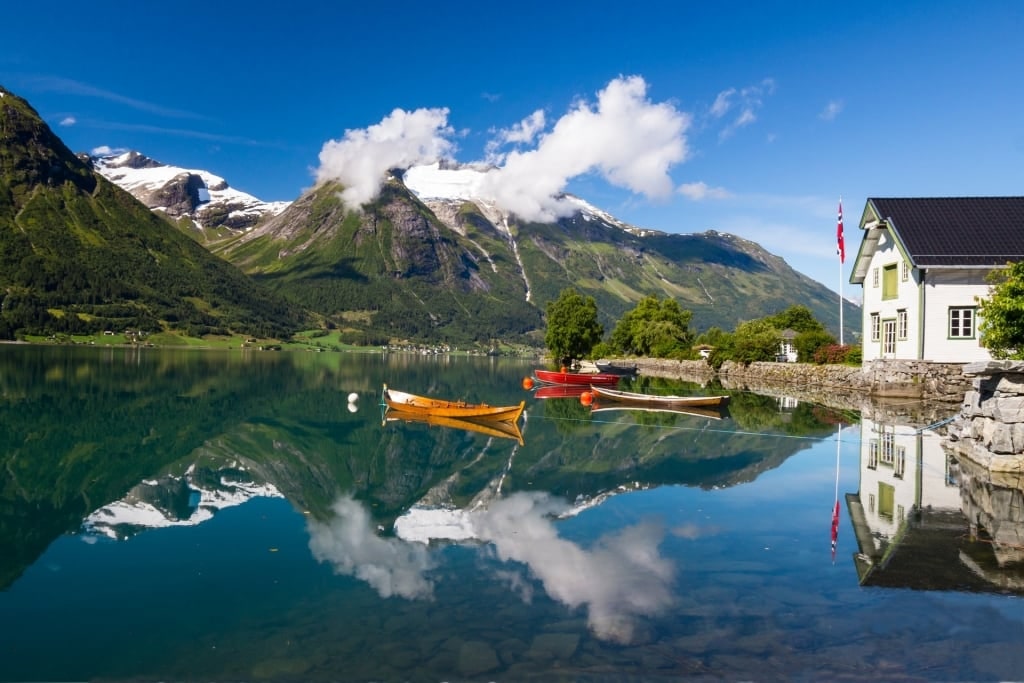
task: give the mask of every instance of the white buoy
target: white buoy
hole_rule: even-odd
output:
[[[353,392],[349,394],[347,398],[349,403],[353,403],[356,402],[358,398],[358,394],[354,392]]]

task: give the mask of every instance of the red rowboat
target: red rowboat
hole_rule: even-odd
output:
[[[540,387],[534,392],[534,396],[539,399],[568,398],[574,398],[578,399],[583,393],[590,391],[589,385],[585,386],[569,385],[545,385]]]
[[[602,385],[615,386],[622,377],[616,374],[602,373],[584,373],[562,372],[537,369],[533,372],[536,379],[545,384],[569,385],[578,386]]]

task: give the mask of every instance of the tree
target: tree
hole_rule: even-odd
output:
[[[757,361],[770,361],[774,360],[779,351],[780,340],[779,331],[766,319],[759,319],[742,323],[738,325],[733,335],[733,343],[731,359],[746,364]]]
[[[821,328],[820,330],[811,330],[799,332],[793,340],[793,345],[797,352],[797,359],[801,362],[812,362],[818,349],[827,346],[836,344],[836,340],[831,334]]]
[[[1009,263],[1005,270],[993,271],[988,278],[992,285],[987,299],[978,298],[979,331],[982,345],[988,349],[994,358],[1003,359],[1024,360],[1024,262]]]
[[[616,326],[611,335],[611,346],[617,351],[624,354],[668,358],[686,358],[692,356],[692,349],[694,334],[689,328],[692,312],[682,309],[676,300],[669,298],[660,301],[657,296],[647,296],[642,299],[633,310],[627,312]]]
[[[562,291],[558,299],[548,303],[546,308],[547,324],[545,343],[553,358],[561,364],[569,364],[574,359],[586,357],[601,340],[605,330],[598,320],[598,313],[595,299],[589,296],[585,297],[574,289],[569,288]]]
[[[791,329],[799,333],[825,331],[822,323],[816,319],[810,309],[806,305],[798,304],[792,306],[781,312],[764,318],[778,330]]]

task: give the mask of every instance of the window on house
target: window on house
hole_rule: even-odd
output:
[[[880,316],[876,313],[871,313],[871,341],[876,342],[880,340]]]
[[[895,355],[896,350],[896,322],[893,318],[882,321],[882,337],[883,354]]]
[[[905,282],[909,280],[909,272],[910,270],[908,261],[901,261],[901,275],[900,279]]]
[[[872,271],[872,286],[876,288],[879,286],[879,270],[876,266]]]
[[[975,334],[975,311],[974,307],[965,307],[961,308],[949,308],[949,337],[961,339],[964,338],[974,338]]]
[[[896,264],[892,264],[884,267],[882,281],[882,299],[895,299],[898,295],[897,270]]]
[[[888,520],[892,520],[895,507],[895,487],[889,484],[878,482],[878,515]]]
[[[908,337],[908,314],[906,309],[899,309],[897,312],[897,338],[900,340],[906,340]]]

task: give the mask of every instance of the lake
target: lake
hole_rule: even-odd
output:
[[[534,365],[515,359],[334,352],[185,351],[0,345],[0,681],[646,681],[691,680],[1000,681],[1024,677],[1024,482],[992,479],[944,454],[936,431],[790,399],[735,392],[722,415],[592,409],[574,397],[542,398],[522,386]],[[501,405],[527,401],[520,436],[386,418],[380,404],[383,383],[406,392]],[[659,393],[720,393],[720,387],[641,377],[622,387]]]

